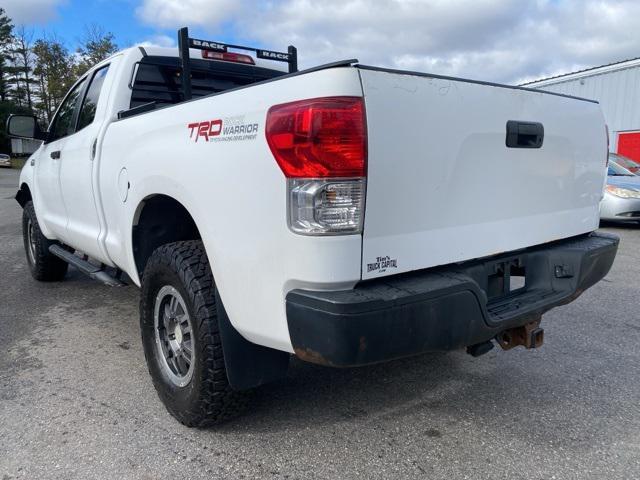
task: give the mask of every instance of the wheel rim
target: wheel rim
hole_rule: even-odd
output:
[[[31,263],[35,265],[36,261],[36,238],[34,230],[34,226],[32,220],[28,218],[27,225],[27,249],[29,257]]]
[[[192,323],[184,299],[174,287],[168,285],[161,288],[156,297],[154,308],[154,328],[158,361],[162,370],[175,386],[183,387],[189,383],[192,377],[195,363],[192,333]]]

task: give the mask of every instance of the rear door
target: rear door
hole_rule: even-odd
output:
[[[365,99],[369,147],[366,208],[363,238],[363,278],[371,278],[472,259],[518,249],[595,230],[599,224],[598,205],[602,195],[607,147],[604,120],[597,103],[519,89],[444,78],[439,78],[385,71],[360,69]]]
[[[108,98],[108,82],[111,65],[107,64],[97,69],[87,77],[88,84],[83,94],[77,115],[74,134],[67,138],[61,153],[61,171],[60,178],[62,194],[67,211],[67,221],[66,228],[68,237],[72,239],[75,248],[95,258],[106,261],[99,245],[100,223],[94,190],[95,157],[98,152],[98,142],[106,117],[106,102]]]

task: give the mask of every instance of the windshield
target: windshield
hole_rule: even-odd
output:
[[[609,160],[612,161],[625,168],[635,168],[640,167],[640,163],[627,157],[618,154],[610,153],[609,156]]]
[[[607,175],[610,176],[636,176],[636,175],[614,162],[609,162]]]

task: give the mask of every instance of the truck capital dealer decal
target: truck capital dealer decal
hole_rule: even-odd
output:
[[[387,269],[393,268],[397,268],[397,259],[393,259],[388,256],[378,256],[375,261],[371,263],[367,263],[367,273],[375,272],[376,273],[383,273],[387,271]]]
[[[189,138],[196,143],[200,140],[207,142],[253,140],[256,138],[259,128],[259,124],[245,121],[244,116],[236,116],[190,123],[187,126],[189,132]]]

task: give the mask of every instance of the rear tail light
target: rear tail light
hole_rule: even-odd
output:
[[[366,134],[363,99],[359,97],[328,97],[301,101],[274,106],[268,111],[265,131],[268,144],[288,183],[289,227],[296,233],[308,235],[324,235],[362,233],[365,190],[366,160]]]
[[[230,52],[219,52],[206,50],[202,50],[202,57],[206,59],[220,60],[225,61],[255,65],[254,59],[250,55],[241,54]]]
[[[365,175],[366,149],[366,139],[363,100],[358,97],[330,97],[295,102],[271,107],[267,115],[266,132],[267,141],[280,167],[287,178],[361,177]]]

